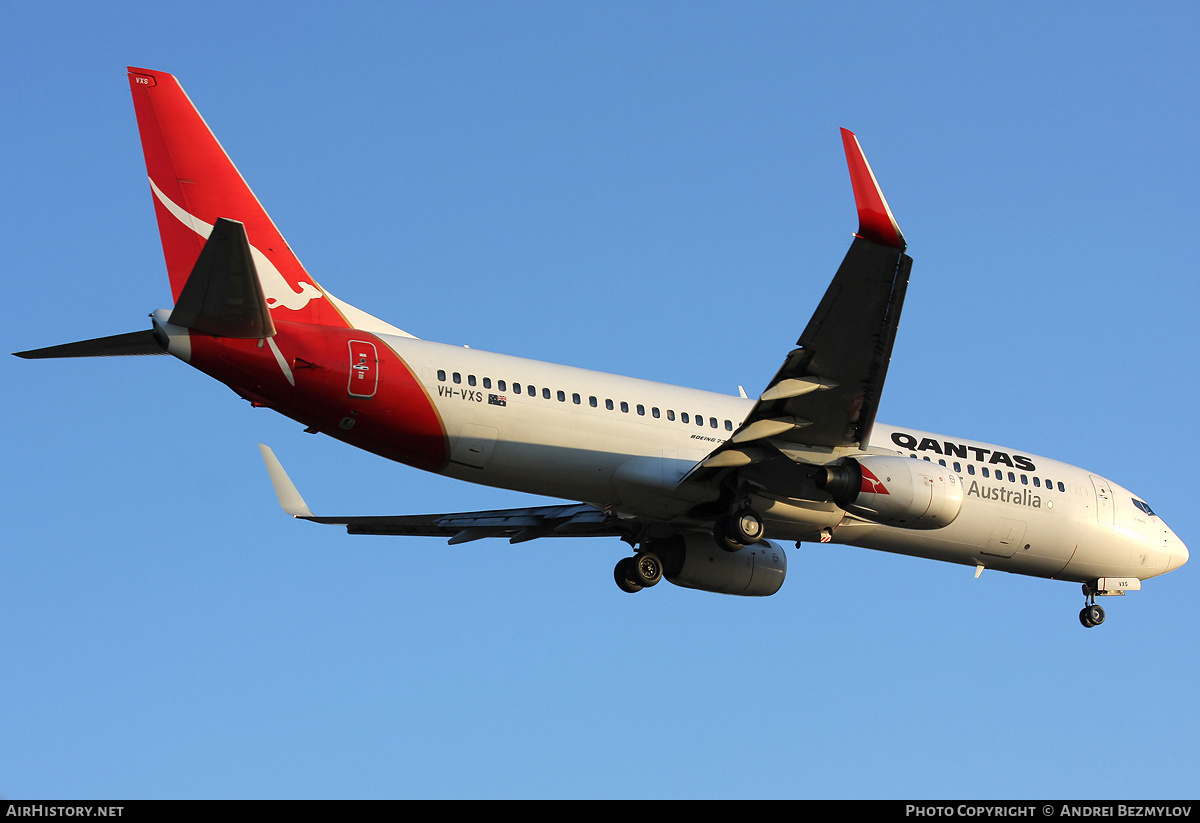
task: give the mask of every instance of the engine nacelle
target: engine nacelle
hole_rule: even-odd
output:
[[[963,484],[957,473],[934,462],[907,458],[877,455],[858,458],[846,458],[824,467],[816,483],[830,493],[837,505],[849,512],[885,525],[914,529],[933,529],[945,527],[956,518],[961,510],[964,496]]]
[[[674,585],[711,592],[745,596],[768,596],[777,592],[783,584],[786,574],[786,555],[781,547],[766,540],[745,547],[737,552],[728,552],[718,548],[711,534],[685,533],[663,540],[656,540],[647,548],[659,556],[663,565],[663,576]]]

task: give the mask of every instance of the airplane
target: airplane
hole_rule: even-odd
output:
[[[175,306],[151,313],[151,329],[17,353],[24,358],[170,354],[225,384],[254,406],[273,409],[306,427],[394,461],[461,480],[563,500],[560,504],[498,510],[398,516],[314,516],[270,448],[259,447],[284,512],[302,520],[343,526],[351,534],[441,536],[453,545],[484,538],[507,538],[512,544],[540,538],[616,537],[629,546],[613,570],[617,587],[632,594],[661,582],[716,593],[767,597],[782,588],[788,566],[781,541],[844,544],[964,565],[1081,584],[1085,601],[1078,620],[1088,629],[1105,622],[1097,597],[1122,595],[1188,562],[1189,550],[1142,498],[1091,471],[1008,447],[875,422],[911,270],[906,241],[853,132],[840,131],[860,224],[815,313],[771,380],[755,397],[724,395],[423,340],[339,300],[308,274],[173,75],[129,66],[128,77]]]

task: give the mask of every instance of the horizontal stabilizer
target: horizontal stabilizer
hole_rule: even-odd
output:
[[[245,339],[260,339],[274,336],[276,332],[252,257],[244,225],[236,221],[218,218],[181,292],[170,318],[171,324],[218,337]]]
[[[15,353],[16,356],[28,359],[69,358],[82,357],[157,355],[166,353],[154,335],[152,329],[110,336]]]

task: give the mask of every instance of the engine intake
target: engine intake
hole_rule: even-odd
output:
[[[824,467],[817,477],[817,485],[827,491],[839,506],[849,512],[885,525],[914,529],[933,529],[945,527],[956,518],[961,510],[964,494],[963,483],[956,473],[936,463],[908,458],[884,456],[868,456],[860,458],[845,458]]]

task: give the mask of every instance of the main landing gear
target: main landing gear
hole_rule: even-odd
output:
[[[766,534],[761,517],[749,507],[743,507],[730,516],[718,518],[714,526],[714,539],[720,548],[729,552],[736,552],[747,546],[761,541]]]
[[[1105,614],[1104,609],[1095,603],[1096,593],[1092,586],[1085,583],[1082,588],[1085,596],[1085,605],[1079,614],[1079,620],[1084,627],[1091,628],[1102,624],[1105,619]]]
[[[636,593],[642,589],[654,586],[662,579],[663,567],[661,559],[651,551],[642,551],[632,557],[625,557],[618,561],[614,570],[614,578],[619,588],[628,593]]]
[[[675,564],[680,561],[676,556],[677,552],[669,543],[645,542],[634,556],[622,558],[614,567],[614,581],[623,592],[632,593],[654,586],[663,578],[665,556],[668,563]],[[761,542],[765,536],[764,524],[760,516],[747,505],[728,516],[718,518],[714,525],[713,537],[718,547],[726,552],[733,553],[739,552],[747,546]],[[655,550],[656,545],[662,552]]]

